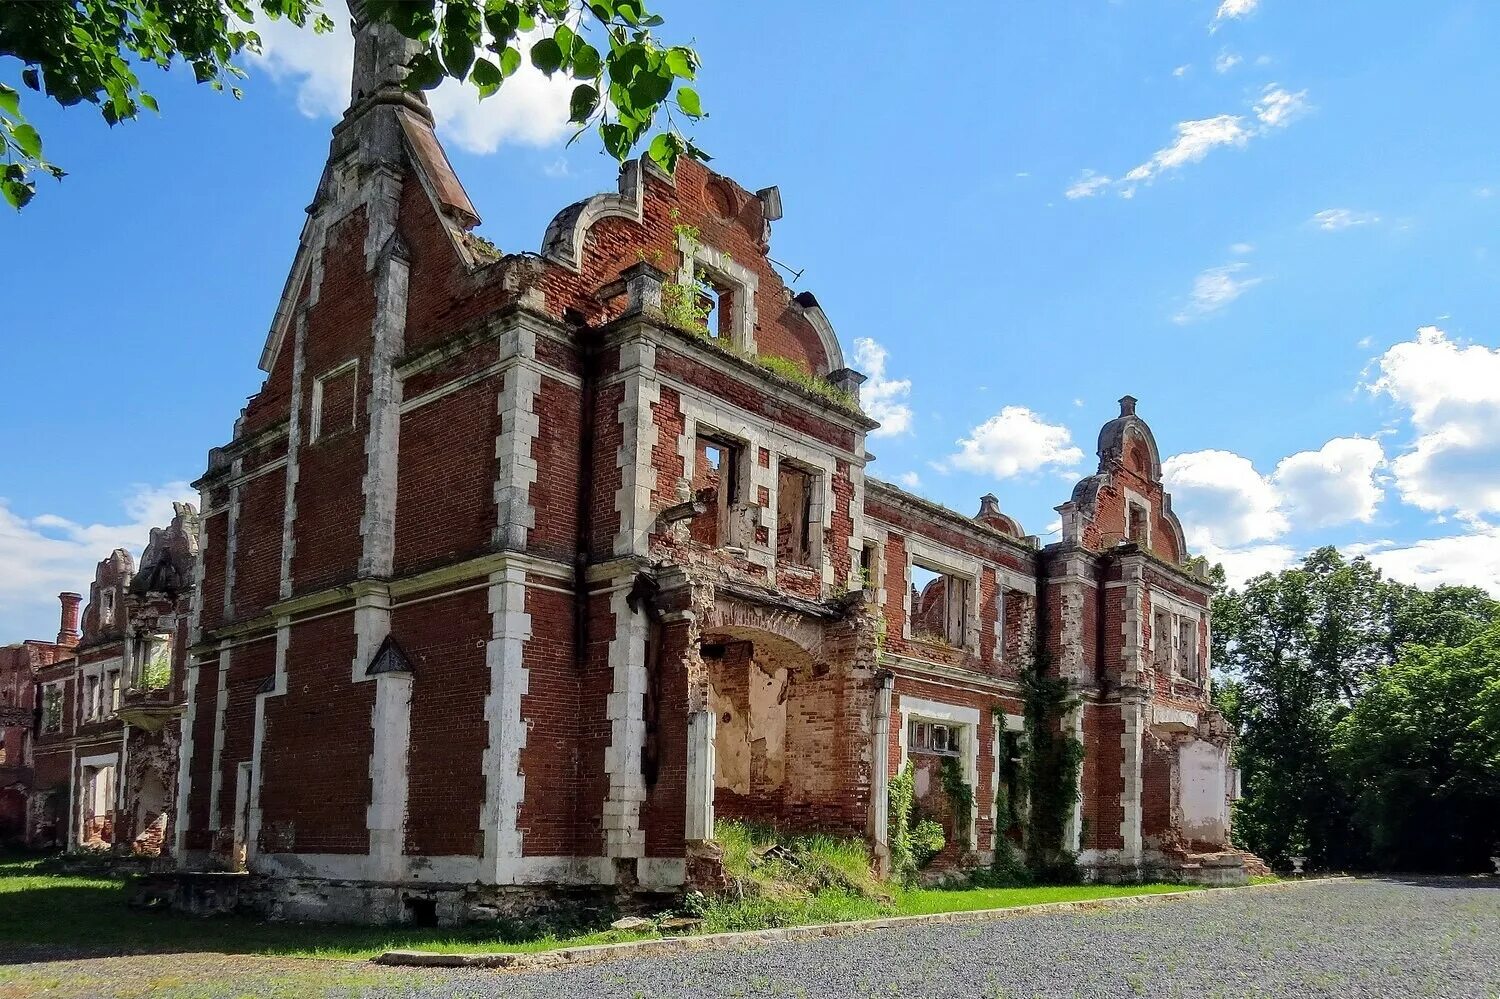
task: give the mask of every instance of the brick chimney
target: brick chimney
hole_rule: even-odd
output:
[[[1136,408],[1138,400],[1134,396],[1126,395],[1119,400],[1121,417],[1128,417],[1136,415]]]
[[[60,628],[56,640],[56,644],[72,648],[77,645],[81,637],[79,629],[82,595],[74,592],[63,592],[58,595],[61,605]]]

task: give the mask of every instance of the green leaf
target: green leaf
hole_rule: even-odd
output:
[[[594,79],[599,76],[602,66],[602,62],[598,49],[579,38],[573,53],[572,72],[576,79]]]
[[[587,84],[581,84],[573,90],[570,101],[570,121],[580,123],[587,122],[599,105],[599,94],[596,88]]]
[[[11,206],[19,211],[34,197],[35,191],[34,183],[6,179],[0,181],[0,192]]]
[[[607,151],[617,160],[622,162],[628,157],[632,143],[625,127],[615,123],[606,123],[600,127],[601,138]]]
[[[416,54],[407,65],[408,74],[405,81],[405,86],[410,89],[418,89],[427,90],[436,87],[445,77],[443,66],[433,51],[429,49]]]
[[[504,77],[510,77],[517,71],[521,63],[521,56],[518,49],[512,46],[507,48],[501,53],[500,62],[500,69]]]
[[[697,118],[703,116],[699,95],[692,88],[680,87],[677,93],[677,99],[679,106],[683,112],[691,117]]]
[[[576,34],[565,23],[557,26],[553,37],[563,58],[561,65],[565,66],[569,64],[577,38]]]
[[[668,49],[665,54],[665,59],[667,66],[674,76],[690,80],[695,78],[697,61],[694,53],[689,49],[679,46]]]
[[[676,162],[682,150],[681,144],[677,137],[670,133],[663,133],[656,136],[648,148],[648,154],[662,169],[670,174],[674,171]]]
[[[4,84],[0,84],[0,110],[12,115],[19,115],[19,96],[18,92]]]
[[[549,76],[556,72],[562,63],[563,55],[557,43],[553,38],[543,38],[533,45],[530,53],[532,64],[538,69]]]
[[[12,140],[23,156],[29,159],[38,160],[41,156],[42,146],[40,137],[35,128],[29,124],[24,122],[15,126],[11,131]]]
[[[28,67],[22,71],[21,77],[23,84],[34,91],[40,91],[39,75],[37,69],[33,67]]]
[[[160,114],[158,103],[154,97],[148,93],[142,91],[139,96],[140,103],[151,111]]]
[[[467,78],[475,56],[475,39],[478,26],[474,10],[465,3],[449,3],[445,13],[442,37],[442,55],[448,74],[459,80]]]
[[[480,57],[474,63],[470,78],[478,88],[481,100],[488,97],[498,90],[504,78],[500,68],[493,63]]]

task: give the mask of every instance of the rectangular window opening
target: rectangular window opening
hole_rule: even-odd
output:
[[[716,547],[732,544],[730,527],[732,512],[739,499],[739,468],[743,447],[737,442],[710,434],[700,434],[696,439],[693,475],[691,485],[694,499],[706,506],[705,511],[694,518],[690,526],[690,535],[694,540]]]
[[[813,557],[811,514],[814,475],[782,459],[778,464],[777,517],[777,558],[784,563],[805,566],[811,566]]]
[[[1127,535],[1129,541],[1139,544],[1146,544],[1148,540],[1148,521],[1147,510],[1142,504],[1132,501],[1127,504]]]
[[[914,559],[911,566],[912,591],[911,596],[911,634],[913,639],[962,649],[967,644],[969,580],[930,565],[924,565]]]
[[[1173,631],[1171,623],[1171,616],[1168,612],[1159,610],[1154,613],[1152,627],[1153,665],[1159,670],[1165,670],[1172,662]]]
[[[707,335],[711,338],[729,341],[733,339],[736,304],[736,288],[730,283],[701,267],[696,270],[695,286],[698,302],[698,307]]]
[[[913,719],[908,724],[908,752],[928,755],[959,756],[961,751],[961,726]]]

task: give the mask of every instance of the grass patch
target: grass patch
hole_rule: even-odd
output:
[[[660,937],[658,930],[618,931],[607,928],[609,914],[597,913],[568,926],[515,922],[473,927],[425,929],[259,921],[244,917],[200,918],[166,912],[144,912],[127,908],[125,882],[110,877],[44,873],[38,860],[0,857],[0,939],[17,948],[35,948],[37,958],[204,952],[327,959],[365,959],[395,948],[444,952],[534,952],[581,945],[628,942]],[[778,838],[770,828],[725,822],[717,830],[737,891],[702,903],[702,932],[723,932],[850,921],[890,915],[915,915],[1177,891],[1187,886],[1161,885],[922,889],[905,890],[873,877],[863,842],[820,835]]]

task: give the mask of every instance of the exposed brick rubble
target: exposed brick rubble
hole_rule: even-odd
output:
[[[24,746],[26,818],[19,835],[31,846],[91,850],[166,862],[175,803],[184,677],[198,555],[199,524],[193,505],[177,504],[171,525],[153,530],[138,567],[130,553],[120,548],[98,564],[86,606],[80,593],[61,593],[61,627],[55,643],[30,642],[4,650],[29,652],[31,662],[21,664],[32,707],[21,742]],[[0,657],[0,686],[9,682]]]
[[[1210,585],[1193,569],[1162,481],[1157,443],[1129,397],[1099,435],[1099,467],[1062,506],[1062,540],[1043,549],[988,495],[970,518],[866,476],[868,417],[757,362],[773,356],[848,393],[860,386],[814,296],[791,294],[768,259],[770,228],[782,211],[775,187],[753,193],[691,161],[668,177],[641,160],[624,165],[618,189],[564,208],[545,233],[540,253],[491,254],[471,234],[479,219],[437,142],[425,102],[395,86],[406,43],[384,26],[358,25],[352,107],[339,125],[261,361],[267,377],[202,477],[198,579],[169,846],[184,871],[250,870],[243,883],[199,876],[187,890],[206,909],[237,902],[285,917],[449,922],[507,912],[564,885],[666,892],[713,880],[715,815],[863,836],[884,855],[887,781],[916,760],[920,808],[949,826],[939,870],[988,860],[998,836],[994,804],[1021,728],[1020,678],[1042,641],[1084,705],[1070,719],[1087,750],[1071,844],[1093,877],[1199,876],[1186,858],[1228,844],[1229,732],[1206,698]],[[663,285],[698,280],[717,303],[713,334],[683,331],[662,314]],[[943,758],[956,760],[978,806],[962,831],[941,787]],[[95,621],[75,655],[90,664],[119,650]],[[1243,880],[1242,864],[1204,872],[1204,879]],[[96,592],[120,578],[102,566]]]

